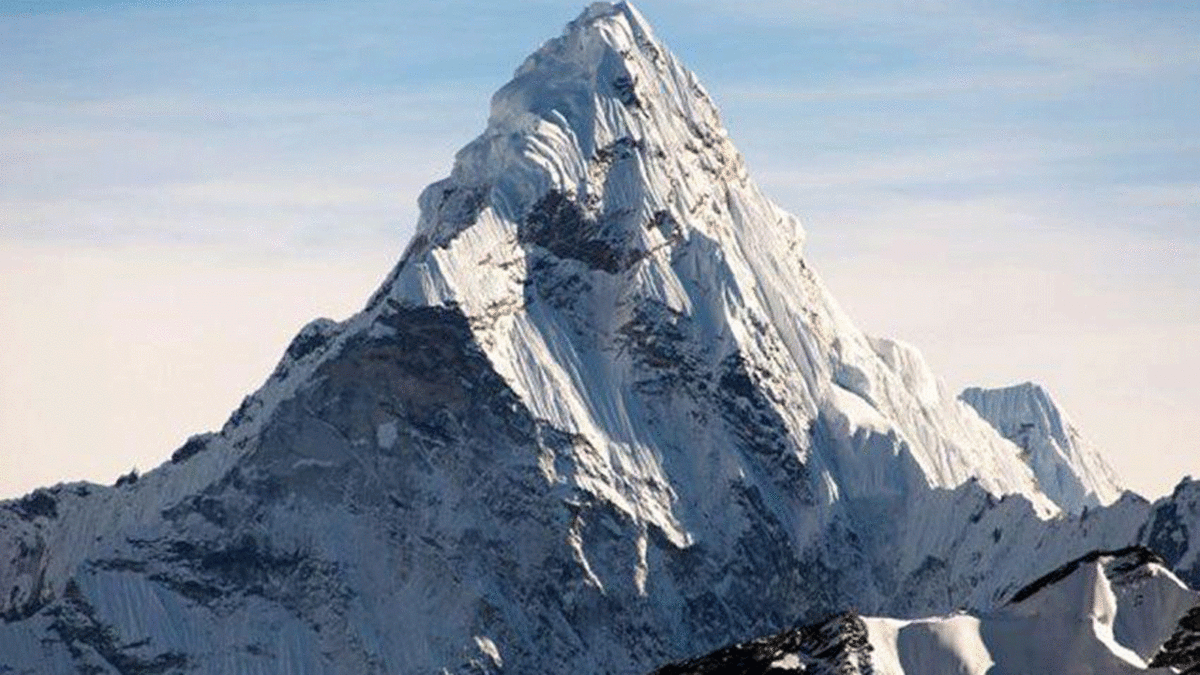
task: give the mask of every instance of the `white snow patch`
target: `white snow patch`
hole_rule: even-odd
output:
[[[769,669],[788,670],[800,670],[803,664],[800,658],[797,654],[791,653],[783,656],[770,664]]]
[[[500,652],[494,641],[485,636],[475,636],[474,641],[481,652],[486,656],[498,667],[503,667],[503,660]]]
[[[380,448],[389,449],[394,446],[398,438],[398,430],[396,421],[388,421],[377,426],[376,431],[376,440],[377,444]]]
[[[327,460],[322,460],[311,458],[304,458],[295,461],[292,465],[292,469],[299,469],[314,468],[321,469],[332,468],[337,465],[335,462]]]

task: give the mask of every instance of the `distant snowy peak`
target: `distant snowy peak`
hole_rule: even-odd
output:
[[[1093,675],[1121,675],[1143,672],[1194,672],[1200,665],[1200,594],[1186,587],[1147,549],[1132,547],[1116,551],[1096,551],[1069,563],[1024,588],[1009,605],[986,615],[958,614],[913,620],[861,617],[852,613],[750,642],[728,647],[703,657],[662,667],[654,675],[745,675],[761,673],[920,675],[931,673],[1089,673]]]
[[[1042,488],[1065,510],[1077,513],[1084,508],[1113,503],[1123,491],[1114,471],[1097,451],[1077,430],[1060,407],[1041,385],[1024,383],[997,389],[968,388],[959,397],[974,409],[1002,435],[1020,448],[1022,457],[1034,471]]]

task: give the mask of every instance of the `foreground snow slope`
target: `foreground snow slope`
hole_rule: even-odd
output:
[[[759,193],[699,82],[658,41],[633,7],[598,3],[536,52],[495,96],[485,133],[459,153],[452,175],[424,191],[418,232],[402,260],[361,313],[344,322],[316,320],[301,331],[263,387],[243,402],[220,432],[195,437],[155,472],[115,487],[67,484],[0,507],[0,672],[162,672],[239,673],[644,672],[655,665],[850,607],[908,617],[1001,604],[1033,575],[1096,548],[1118,548],[1141,538],[1172,547],[1168,560],[1195,569],[1189,538],[1196,511],[1180,500],[1170,513],[1132,495],[1074,518],[1066,482],[1042,483],[1016,446],[940,385],[913,347],[865,336],[846,319],[802,257],[802,227]],[[1066,475],[1083,474],[1070,455],[1055,455]]]
[[[981,615],[963,613],[915,620],[867,618],[846,614],[809,626],[721,650],[710,655],[660,668],[655,675],[733,675],[788,672],[893,675],[923,675],[933,673],[960,673],[964,675],[1016,675],[1034,673],[1062,675],[1121,675],[1146,672],[1172,673],[1200,667],[1200,654],[1195,648],[1200,612],[1200,594],[1186,587],[1148,549],[1133,547],[1113,552],[1096,552],[1063,566],[1021,590],[1008,605]]]

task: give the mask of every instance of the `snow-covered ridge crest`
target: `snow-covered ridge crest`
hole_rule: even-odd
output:
[[[1184,586],[1151,551],[1136,547],[1114,551],[1095,551],[1066,565],[1027,587],[1009,605],[981,615],[958,612],[950,615],[913,619],[862,617],[852,613],[755,641],[728,647],[710,655],[660,668],[654,675],[705,675],[723,673],[787,672],[893,675],[1024,673],[1122,675],[1145,672],[1192,672],[1200,663],[1195,647],[1200,606],[1200,594]]]
[[[568,25],[563,35],[547,42],[520,66],[511,81],[494,94],[486,131],[459,152],[450,178],[430,186],[421,197],[422,217],[417,230],[417,245],[442,245],[486,211],[502,220],[518,221],[549,191],[578,196],[595,210],[612,214],[614,206],[651,215],[659,210],[681,221],[682,214],[699,209],[699,200],[724,200],[704,177],[746,179],[743,161],[728,140],[715,107],[695,76],[662,47],[639,12],[629,3],[597,3]],[[649,229],[641,248],[663,242]],[[703,219],[688,218],[684,229],[702,226]],[[609,171],[613,164],[625,164],[615,172]],[[625,226],[641,219],[626,217]]]
[[[1067,511],[1078,512],[1084,508],[1113,503],[1120,495],[1121,487],[1114,471],[1095,448],[1086,440],[1046,390],[1037,384],[1025,383],[996,389],[968,388],[959,397],[972,407],[1002,435],[1021,448],[1021,456],[1032,468],[1044,490]]]

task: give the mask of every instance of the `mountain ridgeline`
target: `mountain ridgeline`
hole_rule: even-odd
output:
[[[1097,551],[1072,561],[1023,588],[1005,605],[978,615],[962,613],[911,620],[871,618],[850,613],[753,641],[724,648],[711,654],[662,667],[653,675],[759,675],[795,672],[834,675],[923,675],[933,673],[960,673],[966,675],[996,675],[1000,673],[1086,673],[1092,675],[1129,675],[1140,672],[1195,673],[1200,667],[1197,633],[1200,628],[1200,593],[1190,589],[1162,565],[1162,560],[1146,548],[1133,546],[1117,551]]]
[[[1040,388],[947,393],[912,346],[863,335],[839,308],[803,256],[804,228],[757,189],[699,80],[673,57],[632,5],[596,3],[533,54],[493,98],[486,131],[457,154],[452,174],[423,191],[417,232],[401,260],[360,313],[342,322],[320,319],[303,328],[263,386],[240,405],[220,431],[194,437],[162,467],[116,486],[61,484],[0,505],[0,673],[641,673],[722,647],[806,624],[787,667],[802,670],[812,644],[875,639],[861,615],[909,621],[960,611],[959,623],[1004,610],[1031,580],[1091,552],[1141,545],[1156,554],[1155,574],[1200,583],[1196,532],[1200,484],[1187,480],[1156,504],[1121,490],[1111,471]],[[1148,641],[1174,639],[1179,617],[1166,616]]]

